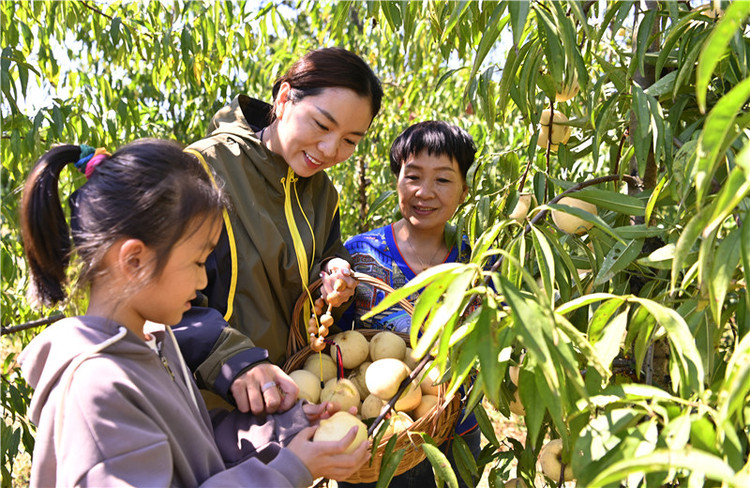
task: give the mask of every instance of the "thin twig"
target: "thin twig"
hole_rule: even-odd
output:
[[[615,165],[613,169],[614,174],[619,174],[619,165],[624,144],[625,140],[629,137],[629,130],[626,128],[621,138],[620,143],[618,147],[618,151],[615,160]]]
[[[32,328],[50,324],[64,318],[64,314],[56,314],[49,317],[44,318],[22,324],[15,326],[2,326],[0,329],[2,335],[10,334],[18,332]]]

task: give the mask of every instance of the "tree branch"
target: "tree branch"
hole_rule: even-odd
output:
[[[18,332],[32,328],[50,324],[55,322],[65,317],[63,314],[54,314],[54,315],[41,319],[40,319],[15,326],[2,326],[0,329],[0,335],[12,334]]]

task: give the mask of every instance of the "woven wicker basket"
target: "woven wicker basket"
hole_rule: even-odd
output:
[[[428,433],[439,445],[452,433],[461,410],[460,398],[456,394],[451,398],[445,398],[447,384],[440,385],[437,405],[426,414],[413,422],[406,431],[398,434],[395,450],[405,448],[405,453],[394,475],[400,475],[415,466],[425,459],[425,455],[419,445],[423,442],[419,432]],[[295,306],[287,351],[287,360],[283,368],[288,373],[302,367],[306,359],[314,353],[307,343],[306,330],[306,318],[301,315],[307,294],[303,294],[298,300]],[[375,482],[379,476],[381,461],[385,447],[391,436],[381,439],[371,465],[367,462],[353,475],[344,481],[352,483]],[[354,277],[360,281],[389,293],[394,290],[384,283],[365,274],[354,273]],[[372,329],[358,329],[368,340],[381,330]],[[407,301],[403,300],[399,303],[411,316],[414,307]],[[321,283],[319,279],[310,288],[311,293],[320,287]],[[407,334],[397,332],[408,344],[409,338]],[[322,353],[327,354],[329,350],[328,345]]]

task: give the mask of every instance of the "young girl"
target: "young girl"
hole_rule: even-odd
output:
[[[23,238],[31,276],[32,291],[40,303],[51,304],[65,299],[69,258],[76,256],[78,283],[89,287],[89,303],[86,315],[62,320],[44,331],[23,351],[20,361],[24,375],[35,391],[29,416],[38,427],[30,480],[33,486],[109,486],[125,484],[135,486],[309,486],[315,477],[350,476],[366,458],[366,442],[351,454],[342,454],[355,432],[338,442],[311,442],[311,422],[329,414],[325,406],[297,405],[283,415],[246,419],[246,432],[251,433],[236,446],[239,451],[256,453],[228,468],[216,444],[208,413],[168,326],[179,322],[199,289],[206,286],[205,260],[218,241],[225,197],[199,162],[174,142],[143,139],[125,146],[111,156],[102,150],[69,145],[56,147],[43,156],[33,169],[24,189],[21,218]],[[73,248],[57,189],[59,174],[68,163],[79,161],[75,164],[90,179],[69,198]]]

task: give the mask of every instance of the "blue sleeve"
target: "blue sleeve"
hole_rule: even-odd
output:
[[[228,325],[219,312],[213,309],[204,307],[192,307],[183,317],[182,321],[172,328],[186,363],[193,373],[199,386],[213,391],[232,402],[230,388],[235,378],[258,363],[268,360],[268,352],[264,349],[255,347],[250,339]]]
[[[178,342],[182,355],[191,371],[195,371],[210,354],[224,329],[229,325],[217,310],[211,308],[194,306],[184,314],[181,322],[171,328]]]

